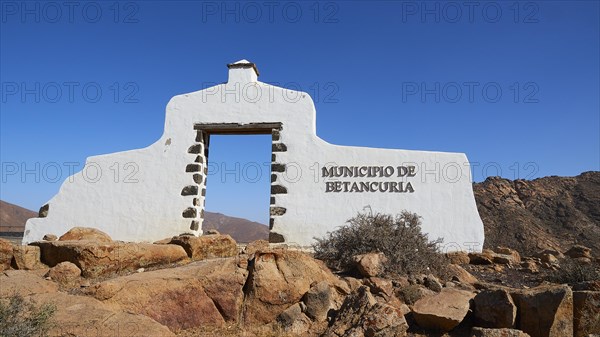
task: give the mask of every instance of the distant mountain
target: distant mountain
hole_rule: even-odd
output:
[[[241,218],[227,216],[219,213],[205,212],[205,217],[203,229],[215,229],[224,234],[229,234],[238,242],[245,243],[261,239],[268,240],[269,229],[268,226]],[[0,232],[4,232],[23,233],[26,221],[30,218],[38,216],[38,213],[7,202],[0,200]]]
[[[209,229],[215,229],[223,234],[229,234],[238,242],[250,242],[256,240],[268,240],[269,232],[268,226],[241,218],[227,216],[220,213],[205,212],[203,227],[204,230]]]
[[[512,180],[495,177],[488,178],[483,182],[474,184],[474,191],[480,215],[484,224],[485,234],[484,248],[494,248],[500,245],[516,249],[525,254],[532,254],[544,249],[552,249],[564,252],[575,244],[581,244],[591,248],[596,256],[600,253],[600,172],[593,171],[583,173],[574,177],[549,176],[533,180]]]
[[[0,200],[0,232],[23,232],[25,225],[26,221],[30,218],[38,216],[38,213],[21,207],[4,201]]]

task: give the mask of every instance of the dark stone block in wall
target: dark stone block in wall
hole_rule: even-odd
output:
[[[276,155],[274,154],[272,154],[272,162],[276,162]]]
[[[275,182],[277,179],[277,175],[273,174],[271,174],[271,182]]]
[[[269,235],[269,243],[280,243],[285,242],[285,241],[284,237],[280,234],[274,232],[270,232]]]
[[[273,129],[272,132],[272,141],[278,141],[280,138],[280,131],[277,129]]]
[[[270,204],[273,205],[275,204],[275,197],[270,197]]]
[[[207,189],[203,188],[201,194],[202,196],[206,196],[206,190]]]
[[[275,163],[271,165],[271,171],[274,172],[285,172],[285,164],[281,164]]]
[[[205,160],[201,157],[203,156],[197,156],[195,160],[196,163],[203,163],[204,161]]]
[[[202,144],[196,144],[194,145],[193,145],[188,149],[188,153],[195,154],[200,154],[202,150]]]
[[[181,194],[183,196],[193,195],[197,195],[198,193],[198,187],[193,185],[188,185],[183,188]]]
[[[271,188],[271,194],[287,194],[287,190],[284,186],[278,185],[272,185]]]
[[[38,216],[39,218],[43,218],[47,217],[49,210],[49,204],[45,204],[39,209]]]
[[[197,214],[197,210],[196,209],[192,207],[189,207],[182,212],[182,216],[185,218],[196,218]]]
[[[194,174],[193,177],[194,182],[198,184],[201,184],[203,180],[203,176],[200,174]]]
[[[286,152],[287,150],[287,146],[285,144],[281,143],[273,143],[272,146],[272,151],[275,152]]]
[[[202,131],[198,131],[196,135],[196,137],[195,141],[198,142],[203,142],[204,140],[203,136],[203,132]]]
[[[201,170],[201,166],[198,164],[188,164],[186,167],[186,172],[199,172]]]
[[[270,215],[273,216],[280,216],[285,214],[286,212],[286,208],[282,207],[271,207],[270,210]]]
[[[274,219],[272,218],[270,218],[269,223],[269,229],[271,230],[273,228],[274,224]]]
[[[191,223],[190,228],[190,230],[194,230],[194,231],[199,229],[199,222],[195,220],[194,219]]]

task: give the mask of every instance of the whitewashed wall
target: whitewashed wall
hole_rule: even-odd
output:
[[[308,93],[291,91],[257,81],[257,72],[243,59],[229,70],[229,79],[227,83],[195,92],[173,97],[167,106],[164,135],[148,148],[90,157],[82,171],[67,179],[56,196],[51,199],[46,217],[29,219],[23,241],[27,243],[41,239],[47,233],[60,235],[75,226],[94,227],[106,232],[114,239],[128,241],[153,241],[184,233],[200,234],[204,201],[203,192],[205,179],[193,179],[194,174],[205,175],[204,143],[193,126],[197,124],[220,124],[281,123],[281,129],[273,140],[277,150],[284,144],[286,151],[274,151],[276,167],[285,166],[285,172],[275,172],[274,192],[286,192],[273,194],[271,240],[308,247],[315,237],[321,237],[369,206],[374,212],[397,213],[405,209],[423,216],[423,228],[432,238],[443,237],[446,250],[481,250],[484,238],[483,224],[478,214],[473,193],[468,160],[464,154],[339,146],[328,143],[316,136],[315,107]],[[342,181],[410,182],[415,192],[409,193],[367,192],[360,193],[326,192],[326,182],[333,179],[322,177],[322,167],[327,165],[348,166],[416,166],[416,176],[408,178],[337,178]],[[197,186],[198,195],[181,195],[186,186]],[[184,218],[182,212],[190,207],[197,212],[194,218]],[[190,146],[199,145],[203,149],[190,154]],[[121,174],[115,179],[115,162]],[[191,168],[200,172],[185,172]],[[136,172],[127,179],[127,173]]]

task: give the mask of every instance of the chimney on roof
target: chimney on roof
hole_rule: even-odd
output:
[[[233,82],[240,82],[244,83],[251,82],[256,82],[259,75],[258,69],[255,64],[244,59],[227,65],[229,72],[229,76],[228,83]]]

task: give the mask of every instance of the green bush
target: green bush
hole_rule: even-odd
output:
[[[0,299],[0,337],[45,336],[50,327],[51,319],[56,309],[53,305],[47,303],[37,308],[32,302],[25,300],[21,295],[15,294],[6,299]]]
[[[443,275],[448,260],[439,252],[438,245],[442,242],[441,238],[430,242],[428,236],[421,232],[421,218],[416,214],[405,211],[395,216],[384,214],[360,214],[349,220],[347,225],[327,234],[326,238],[314,238],[318,241],[314,244],[315,257],[326,262],[330,268],[343,271],[349,271],[354,267],[353,256],[373,252],[383,253],[387,258],[387,263],[384,264],[385,274],[392,276],[424,274],[432,274]]]

